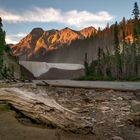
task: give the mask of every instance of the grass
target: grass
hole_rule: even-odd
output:
[[[11,108],[9,104],[1,104],[0,106],[0,110],[7,112],[11,111]]]
[[[88,81],[140,81],[140,77],[137,77],[133,76],[125,78],[119,79],[118,79],[111,77],[95,76],[91,75],[86,75],[88,76],[83,76],[75,80]]]
[[[132,76],[125,79],[128,81],[140,81],[140,77],[137,77],[133,76],[132,78]]]
[[[97,76],[87,75],[89,76],[84,76],[77,79],[77,80],[86,81],[115,81],[115,79],[111,77],[107,77]]]
[[[8,112],[13,111],[17,112],[16,113],[16,117],[21,123],[26,124],[27,124],[31,125],[29,124],[36,125],[40,126],[44,128],[48,128],[55,129],[56,127],[56,125],[48,121],[48,124],[47,122],[45,123],[39,120],[36,120],[29,117],[25,115],[21,112],[15,108],[10,105],[11,104],[5,103],[0,103],[0,111]]]

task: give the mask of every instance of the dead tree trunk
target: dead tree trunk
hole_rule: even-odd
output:
[[[53,125],[57,127],[61,128],[65,130],[69,130],[75,132],[90,132],[92,129],[92,124],[91,124],[86,120],[78,114],[72,111],[67,109],[60,105],[53,99],[50,98],[46,93],[44,94],[36,94],[32,92],[23,91],[23,90],[16,88],[1,88],[0,91],[0,100],[5,101],[8,103],[9,103],[15,108],[22,112],[25,115],[35,120],[38,120],[44,123]]]

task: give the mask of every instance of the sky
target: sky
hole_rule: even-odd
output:
[[[79,30],[89,26],[92,26],[98,29],[98,27],[104,28],[107,24],[107,23],[112,24],[116,21],[121,21],[123,17],[127,17],[125,18],[128,19],[132,17],[132,11],[134,3],[137,0],[0,0],[0,17],[2,18],[3,22],[3,27],[6,32],[6,42],[9,43],[13,43],[13,44],[17,43],[30,32],[33,28],[40,27],[44,29],[44,30],[57,29],[61,29],[67,27],[71,28],[75,30]],[[140,3],[138,0],[138,4],[140,5]]]

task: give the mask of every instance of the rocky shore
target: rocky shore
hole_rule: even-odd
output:
[[[77,134],[77,132],[66,132],[63,130],[57,128],[53,129],[47,128],[43,129],[37,126],[34,127],[41,132],[46,131],[51,131],[51,134],[56,138],[50,138],[50,140],[76,140],[74,139],[81,140],[91,140],[89,139],[96,140],[140,140],[140,94],[138,91],[137,93],[128,91],[120,91],[97,89],[70,88],[51,87],[34,86],[30,84],[27,84],[18,88],[20,89],[39,94],[42,92],[46,94],[51,98],[55,100],[58,104],[69,110],[78,114],[79,116],[88,121],[92,124],[92,129],[90,133],[85,133]],[[7,129],[2,126],[5,118],[2,114],[7,114],[10,118],[11,114],[4,113],[0,113],[0,140],[7,140],[3,133],[7,134],[14,137],[10,131],[8,134],[8,127]],[[24,134],[31,139],[34,138],[28,133]],[[21,124],[25,130],[28,126]],[[38,139],[43,140],[46,138],[42,135],[43,136]],[[10,123],[8,123],[9,127],[12,127]],[[69,135],[69,137],[64,137],[64,135]],[[25,118],[21,119],[24,122]],[[22,139],[22,133],[20,137]],[[14,128],[16,132],[16,128]],[[24,123],[27,124],[29,123]]]

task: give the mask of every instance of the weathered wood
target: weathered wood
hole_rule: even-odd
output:
[[[91,124],[86,120],[78,114],[58,104],[55,100],[51,98],[45,93],[39,93],[37,94],[32,92],[24,91],[20,89],[16,88],[1,88],[0,91],[0,100],[5,101],[9,103],[14,107],[30,118],[44,122],[44,123],[54,125],[63,129],[68,130],[75,132],[88,132],[92,130],[92,124]]]
[[[46,86],[50,86],[50,84],[48,82],[44,81],[42,81]]]

